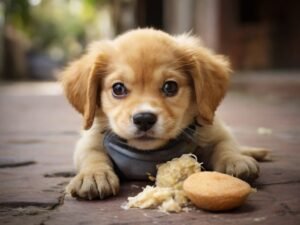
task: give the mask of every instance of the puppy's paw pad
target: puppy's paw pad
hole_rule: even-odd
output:
[[[71,194],[74,198],[75,197],[92,200],[93,199],[103,199],[112,195],[116,195],[119,190],[119,180],[115,173],[110,170],[104,171],[98,171],[93,173],[89,172],[82,172],[75,176],[70,182],[66,188],[66,192]]]

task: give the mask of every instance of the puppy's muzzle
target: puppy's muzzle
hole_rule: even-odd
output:
[[[147,131],[153,127],[157,120],[157,115],[147,112],[143,112],[145,113],[138,113],[134,115],[133,116],[133,122],[140,132],[141,131]]]

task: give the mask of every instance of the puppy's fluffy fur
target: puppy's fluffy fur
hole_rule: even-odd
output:
[[[247,179],[256,178],[259,172],[259,167],[253,157],[263,158],[264,152],[252,154],[253,149],[245,149],[247,155],[242,153],[241,148],[224,125],[214,114],[226,91],[231,70],[228,62],[224,57],[216,55],[201,45],[198,39],[189,35],[171,36],[161,31],[150,29],[139,29],[124,34],[112,41],[101,41],[91,44],[86,54],[72,64],[63,72],[62,81],[66,95],[70,102],[83,116],[85,130],[77,145],[74,158],[78,173],[71,181],[66,190],[74,196],[88,199],[101,198],[117,194],[119,189],[119,180],[114,171],[112,163],[102,147],[103,131],[108,130],[127,140],[128,145],[132,146],[144,151],[162,146],[178,135],[187,127],[195,121],[202,125],[197,128],[194,138],[199,146],[198,155],[205,165],[211,169]],[[141,133],[132,121],[133,114],[148,112],[157,115],[157,121],[151,129]],[[166,96],[161,89],[167,81],[177,82],[178,92],[173,96]],[[122,83],[127,89],[126,95],[119,98],[112,94],[112,86],[117,83]]]

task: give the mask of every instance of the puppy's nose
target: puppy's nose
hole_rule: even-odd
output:
[[[150,129],[155,124],[157,120],[157,116],[155,114],[147,112],[148,113],[138,113],[134,115],[133,116],[133,122],[140,131],[146,131]]]

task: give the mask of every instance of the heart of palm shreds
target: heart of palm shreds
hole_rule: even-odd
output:
[[[185,154],[178,158],[175,158],[165,163],[158,165],[158,167],[155,185],[153,186],[148,185],[144,188],[142,192],[133,197],[129,197],[127,203],[123,207],[124,209],[135,208],[140,208],[144,209],[149,208],[157,208],[163,212],[179,212],[188,210],[187,206],[189,201],[184,192],[182,188],[184,180],[193,174],[201,171],[201,164],[197,160],[196,156],[192,154]]]

